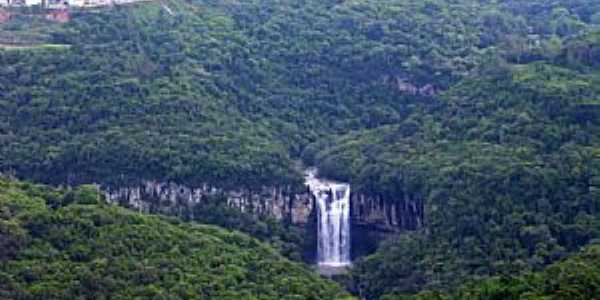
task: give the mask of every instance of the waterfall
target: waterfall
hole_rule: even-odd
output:
[[[306,172],[306,183],[309,187],[316,200],[318,227],[317,237],[318,241],[318,263],[323,266],[340,267],[350,265],[350,185],[345,183],[340,183],[316,178],[316,170],[310,170]]]

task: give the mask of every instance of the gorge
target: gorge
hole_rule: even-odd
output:
[[[423,226],[424,206],[420,196],[407,194],[398,195],[393,198],[389,196],[366,194],[356,190],[351,191],[350,184],[337,182],[317,177],[317,170],[310,169],[305,172],[305,190],[299,191],[290,187],[263,187],[254,189],[224,190],[208,185],[190,187],[171,182],[145,181],[137,185],[120,187],[102,186],[107,201],[142,212],[156,213],[194,218],[194,207],[208,202],[215,197],[222,200],[227,206],[247,214],[272,218],[299,229],[303,234],[305,242],[303,259],[308,262],[332,266],[347,266],[351,260],[372,253],[380,242],[391,234],[405,230],[414,230]]]

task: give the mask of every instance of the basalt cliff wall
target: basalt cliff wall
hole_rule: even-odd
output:
[[[206,185],[193,188],[173,183],[147,181],[137,186],[116,188],[102,187],[107,199],[110,203],[117,203],[123,206],[145,212],[175,214],[184,210],[190,211],[193,206],[214,197],[218,197],[227,202],[229,206],[237,208],[243,212],[274,217],[279,220],[298,225],[306,224],[314,206],[314,201],[309,192],[299,194],[290,192],[290,188],[284,187],[263,187],[259,189],[242,189],[231,191],[227,191]]]
[[[306,192],[291,192],[291,188],[283,187],[263,187],[259,189],[241,189],[234,191],[225,191],[209,186],[192,188],[172,183],[147,181],[137,186],[116,188],[103,188],[108,201],[145,212],[175,214],[184,210],[191,211],[191,207],[204,201],[211,197],[221,197],[229,206],[237,208],[244,212],[269,216],[273,217],[279,220],[302,226],[311,222],[310,218],[314,216],[315,200],[307,186]],[[388,199],[382,196],[353,193],[350,200],[351,204],[351,221],[354,226],[361,226],[383,232],[393,232],[417,229],[423,225],[423,201],[417,197],[402,195],[395,199]]]

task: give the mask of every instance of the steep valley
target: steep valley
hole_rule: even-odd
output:
[[[409,0],[166,0],[86,9],[68,8],[69,22],[60,23],[47,19],[40,7],[9,7],[13,16],[0,24],[0,44],[10,40],[12,47],[0,47],[0,245],[7,250],[1,253],[0,298],[15,299],[133,298],[182,299],[352,299],[340,287],[310,270],[315,263],[343,264],[345,273],[334,276],[355,297],[368,300],[413,299],[506,299],[536,295],[528,299],[588,299],[598,285],[597,248],[600,232],[600,0],[551,1]],[[307,180],[306,166],[317,168],[319,177]],[[131,241],[117,249],[108,246],[110,239]],[[187,269],[183,254],[195,259],[194,270]],[[109,264],[101,249],[109,251],[119,264]],[[117,292],[126,285],[136,287],[131,294]],[[97,296],[88,292],[99,287],[105,288]],[[50,272],[53,265],[66,275]],[[160,239],[173,241],[168,248]],[[157,260],[145,261],[142,253]],[[116,231],[110,224],[126,227]]]

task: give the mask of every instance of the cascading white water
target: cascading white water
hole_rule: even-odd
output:
[[[310,170],[306,172],[306,183],[315,197],[317,203],[318,231],[317,235],[318,241],[318,262],[320,266],[341,267],[350,265],[350,185],[348,184],[324,180],[317,178],[315,170]]]

